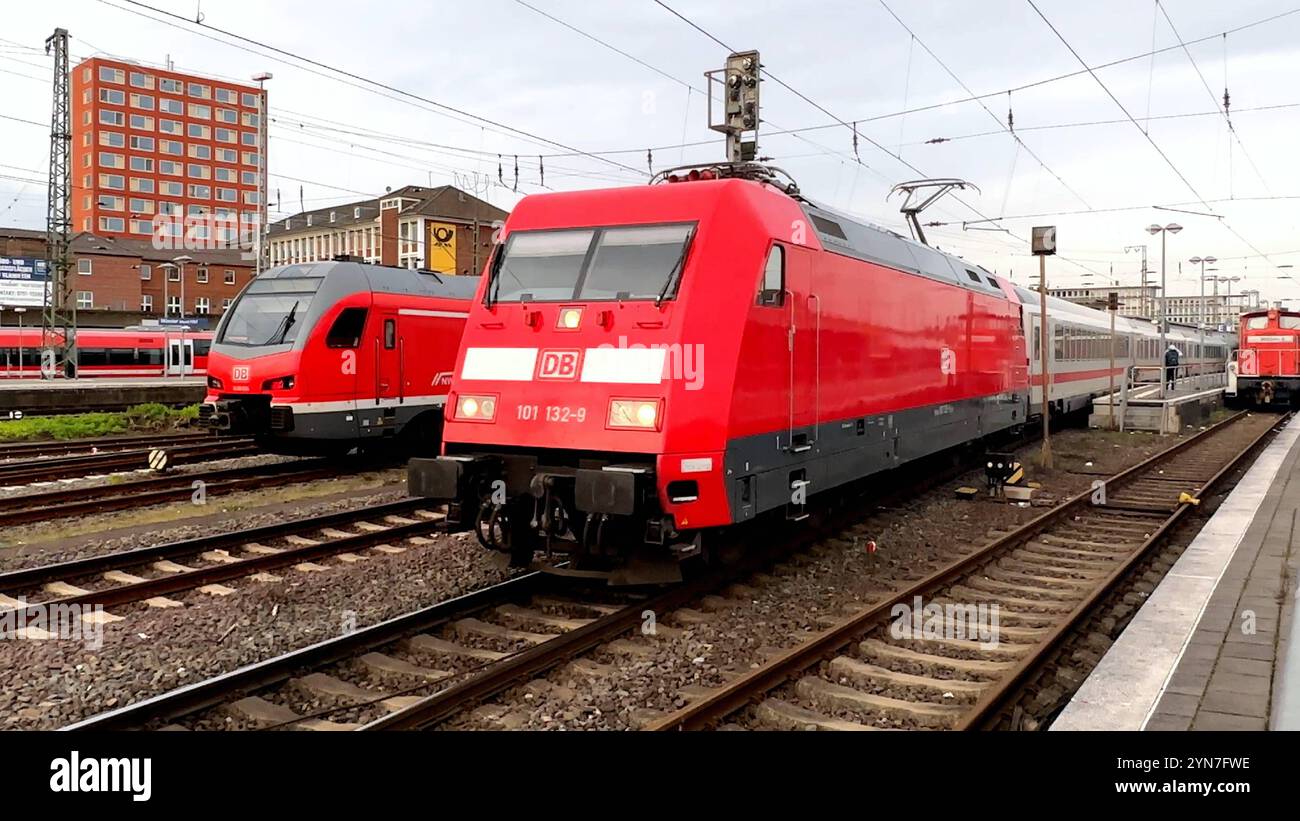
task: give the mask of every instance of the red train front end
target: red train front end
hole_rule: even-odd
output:
[[[1276,309],[1242,314],[1236,365],[1237,398],[1261,406],[1278,405],[1283,406],[1295,404],[1300,398],[1300,313]]]
[[[402,442],[408,451],[436,453],[452,366],[477,278],[453,277],[347,261],[284,266],[264,272],[245,289],[220,324],[208,360],[208,393],[200,415],[213,430],[230,435],[252,435],[268,451],[300,455],[328,455]]]

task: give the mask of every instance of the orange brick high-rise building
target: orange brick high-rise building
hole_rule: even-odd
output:
[[[103,237],[149,239],[159,233],[155,217],[170,217],[164,229],[179,241],[183,230],[194,240],[232,246],[240,240],[238,226],[257,226],[264,204],[259,202],[259,178],[266,131],[258,132],[259,112],[266,112],[265,91],[250,86],[153,68],[98,56],[82,62],[72,70],[72,231],[87,231]]]

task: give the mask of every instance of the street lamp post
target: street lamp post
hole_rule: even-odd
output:
[[[165,319],[169,314],[169,289],[170,275],[172,271],[178,268],[173,262],[165,262],[158,266],[163,272],[164,291],[163,316]]]
[[[19,356],[18,364],[20,377],[22,372],[24,336],[23,331],[23,316],[26,311],[26,307],[16,307],[12,310],[18,317],[18,344]]]
[[[1225,277],[1216,277],[1212,278],[1214,282],[1215,320],[1215,324],[1216,328],[1222,325],[1221,308],[1218,298],[1219,294],[1219,282],[1232,283],[1239,282],[1241,278],[1239,276]],[[1229,285],[1228,291],[1230,294],[1231,285]]]
[[[1142,245],[1131,245],[1124,248],[1125,253],[1140,250],[1142,254],[1140,281],[1139,304],[1138,310],[1140,315],[1144,316],[1148,316],[1147,303],[1147,255],[1148,247],[1144,244]]]
[[[1217,262],[1217,258],[1212,256],[1201,257],[1197,256],[1190,259],[1190,262],[1195,265],[1200,264],[1200,320],[1199,324],[1200,328],[1200,343],[1203,352],[1205,339],[1205,327],[1207,320],[1207,306],[1205,300],[1205,292],[1204,288],[1205,278],[1205,265],[1208,264],[1212,265]],[[1216,304],[1217,302],[1217,289],[1216,291]]]
[[[1182,226],[1174,223],[1165,226],[1151,225],[1146,229],[1151,235],[1160,234],[1161,238],[1161,282],[1160,305],[1160,357],[1162,357],[1160,367],[1160,398],[1165,399],[1167,382],[1163,363],[1163,359],[1167,346],[1167,302],[1166,279],[1166,240],[1167,234],[1172,233],[1176,234],[1182,230]]]
[[[187,255],[181,255],[176,257],[172,260],[178,267],[179,271],[180,285],[180,319],[184,319],[186,310],[185,305],[185,264],[189,262],[194,262],[193,258]]]

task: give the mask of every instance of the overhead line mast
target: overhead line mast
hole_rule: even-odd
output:
[[[75,376],[76,360],[77,307],[70,270],[71,219],[70,214],[71,126],[69,76],[68,30],[58,27],[45,43],[46,53],[53,55],[53,99],[50,138],[47,220],[47,252],[49,277],[43,302],[41,372],[42,378],[52,379],[61,368],[67,376]]]

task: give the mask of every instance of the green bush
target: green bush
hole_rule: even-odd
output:
[[[149,403],[131,407],[124,412],[100,412],[55,416],[39,416],[0,422],[0,441],[14,441],[44,439],[60,440],[118,435],[130,432],[157,432],[186,427],[198,418],[198,405],[192,405],[177,410],[159,403]]]

